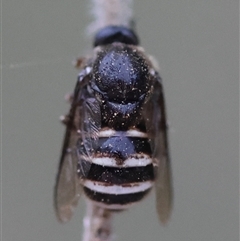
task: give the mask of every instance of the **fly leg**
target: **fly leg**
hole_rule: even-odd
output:
[[[69,116],[67,113],[66,115],[62,115],[58,118],[60,119],[61,123],[67,126],[69,122]],[[65,100],[70,104],[72,104],[73,98],[73,93],[67,93],[64,97]]]

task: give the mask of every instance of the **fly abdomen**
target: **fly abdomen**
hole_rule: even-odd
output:
[[[98,144],[91,160],[91,167],[83,183],[84,189],[86,196],[99,205],[109,209],[120,210],[127,208],[130,205],[142,199],[149,191],[153,185],[154,177],[154,171],[151,156],[151,150],[146,133],[135,130],[129,130],[125,132],[115,131],[111,129],[99,131]]]
[[[118,167],[105,167],[100,165],[92,164],[90,172],[88,174],[88,178],[84,182],[84,190],[87,197],[96,202],[101,206],[105,206],[109,209],[115,209],[119,210],[127,208],[130,205],[140,200],[148,193],[151,188],[153,184],[154,178],[153,165],[151,164],[141,167],[130,167],[126,168]]]
[[[115,159],[117,164],[119,165],[123,165],[124,161],[130,158],[137,158],[139,155],[144,154],[148,155],[150,158],[151,154],[151,150],[150,145],[147,138],[130,137],[122,136],[113,136],[113,137],[106,138],[108,137],[103,137],[99,138],[99,146],[96,152],[96,157],[102,157],[113,158]]]

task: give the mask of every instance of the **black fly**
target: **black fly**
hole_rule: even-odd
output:
[[[60,221],[66,221],[70,219],[74,209],[82,192],[84,193],[90,203],[96,208],[104,210],[109,213],[126,209],[133,204],[139,201],[148,194],[152,187],[155,185],[157,210],[161,222],[165,223],[169,218],[172,206],[171,170],[168,145],[166,112],[162,82],[150,59],[140,46],[137,35],[129,28],[122,26],[107,26],[97,33],[94,42],[94,50],[91,58],[81,60],[81,69],[71,101],[70,113],[65,118],[66,130],[55,188],[55,207],[57,216]]]

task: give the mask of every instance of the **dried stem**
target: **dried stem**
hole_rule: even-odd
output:
[[[83,221],[84,229],[83,241],[111,241],[112,239],[112,213],[111,211],[97,206],[93,203],[89,201],[87,203],[87,212],[85,217]]]
[[[95,33],[99,30],[107,26],[112,25],[118,25],[129,27],[129,26],[132,22],[132,0],[92,0],[92,3],[91,12],[94,18],[94,20],[90,26],[89,25],[88,31],[91,35]]]

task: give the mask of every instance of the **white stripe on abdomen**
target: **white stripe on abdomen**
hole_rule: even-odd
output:
[[[86,187],[93,191],[101,193],[110,194],[120,195],[125,194],[132,194],[134,193],[146,191],[148,189],[152,187],[153,183],[152,181],[148,181],[136,183],[132,183],[120,185],[110,185],[105,183],[88,180],[87,180],[82,184]]]
[[[134,154],[135,157],[131,157],[123,161],[122,164],[118,164],[115,158],[107,157],[97,157],[90,159],[92,163],[103,166],[114,167],[143,167],[148,165],[152,163],[152,160],[149,155],[143,154]]]

